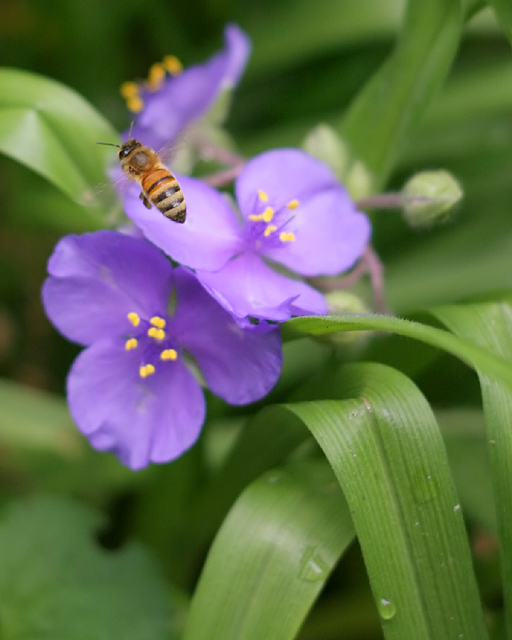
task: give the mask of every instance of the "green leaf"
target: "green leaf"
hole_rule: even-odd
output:
[[[481,384],[492,475],[493,489],[501,548],[502,576],[508,637],[512,637],[512,431],[510,427],[512,423],[512,390],[482,368],[477,365],[477,370]],[[489,303],[440,307],[433,310],[433,314],[452,330],[463,337],[487,348],[492,352],[510,361],[512,357],[512,308],[506,303]]]
[[[143,638],[169,640],[172,626],[165,584],[155,567],[142,548],[132,544],[114,552],[101,549],[94,540],[100,521],[99,517],[82,506],[59,499],[40,497],[11,505],[0,525],[0,590],[2,639],[33,640],[37,638],[51,638],[55,640],[139,640]]]
[[[501,26],[505,32],[509,40],[512,42],[512,6],[509,0],[487,0],[488,4],[493,7]]]
[[[94,144],[100,141],[116,143],[118,135],[108,122],[89,104],[74,91],[55,81],[29,72],[1,67],[0,72],[0,151],[37,172],[74,200],[81,201],[85,193],[105,181],[108,158],[112,158],[111,149]]]
[[[306,334],[311,335],[322,335],[339,331],[369,330],[391,332],[399,335],[416,339],[444,350],[454,355],[474,368],[479,368],[488,375],[504,383],[512,391],[512,366],[508,361],[493,354],[470,341],[462,339],[446,331],[417,322],[399,318],[369,314],[358,316],[305,316],[291,319],[283,325],[283,338],[291,338]]]
[[[346,497],[362,549],[377,607],[383,622],[383,629],[387,639],[411,640],[453,638],[481,640],[487,637],[460,506],[450,473],[442,438],[429,405],[412,382],[396,370],[378,364],[354,364],[341,368],[334,382],[340,394],[349,399],[296,403],[288,406],[311,430],[331,464]]]
[[[30,388],[5,379],[0,379],[0,405],[3,409],[0,413],[0,438],[3,447],[11,447],[51,452],[72,459],[83,452],[84,446],[83,440],[74,426],[64,399],[55,395]]]
[[[417,123],[441,85],[448,73],[457,50],[464,21],[463,11],[459,0],[411,0],[408,5],[405,21],[394,51],[383,66],[356,97],[341,125],[341,133],[356,159],[362,161],[373,175],[374,188],[378,188],[386,179],[413,128]]]
[[[183,640],[258,640],[290,640],[294,637],[338,558],[353,538],[354,533],[348,509],[330,468],[322,461],[298,464],[268,472],[247,488],[231,510],[212,546],[191,606]]]

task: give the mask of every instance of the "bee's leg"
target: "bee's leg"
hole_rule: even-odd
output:
[[[146,208],[151,209],[151,203],[145,193],[141,191],[140,196],[139,196],[142,201],[146,207]]]

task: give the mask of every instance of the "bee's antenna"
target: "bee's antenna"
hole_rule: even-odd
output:
[[[119,148],[120,146],[120,145],[112,143],[104,142],[96,142],[96,144],[104,145],[109,146],[113,146]]]
[[[133,119],[130,125],[130,129],[129,130],[127,139],[130,140],[131,138],[132,130],[134,125],[134,121]]]

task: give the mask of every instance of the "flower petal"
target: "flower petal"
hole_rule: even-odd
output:
[[[221,91],[236,84],[245,68],[250,50],[250,41],[241,29],[232,24],[227,26],[224,33],[225,45],[224,49],[202,64],[189,67],[179,75],[169,77],[158,91],[152,93],[148,90],[141,92],[145,107],[138,117],[130,135],[157,150],[175,138],[184,128],[204,114],[214,102]]]
[[[162,253],[145,240],[112,231],[100,231],[79,236],[70,235],[63,238],[57,245],[49,261],[48,268],[50,276],[43,285],[42,295],[46,313],[58,329],[70,339],[82,344],[89,344],[93,341],[108,336],[121,336],[131,327],[127,319],[127,313],[137,312],[141,317],[166,312],[168,296],[172,286],[172,266]]]
[[[187,218],[183,224],[175,223],[164,216],[154,207],[147,209],[142,203],[139,197],[140,189],[135,185],[128,191],[124,201],[125,210],[128,216],[140,227],[147,238],[176,261],[192,268],[215,270],[221,268],[231,256],[239,251],[241,244],[241,228],[235,213],[226,198],[201,180],[188,177],[179,178],[185,198],[187,209]]]
[[[293,218],[284,226],[283,231],[293,234],[294,241],[262,243],[261,254],[304,276],[335,275],[347,270],[360,258],[369,241],[371,233],[370,222],[365,214],[357,212],[352,202],[343,188],[337,187],[329,190],[319,192],[308,199],[304,199],[292,213]]]
[[[273,233],[262,239],[259,252],[270,259],[281,264],[302,275],[309,276],[338,274],[351,267],[361,255],[370,238],[370,224],[365,214],[358,212],[348,194],[328,167],[316,159],[297,149],[277,149],[259,155],[248,162],[236,182],[236,194],[242,212],[245,218],[269,206],[276,212],[272,222],[275,227]],[[259,199],[258,190],[263,191],[269,198],[264,204]],[[279,235],[283,232],[288,235],[287,241],[279,241]],[[295,200],[293,208],[287,207]]]
[[[196,274],[201,282],[216,299],[233,314],[240,318],[248,316],[282,322],[294,315],[323,314],[327,313],[327,305],[321,293],[303,282],[281,275],[266,265],[260,257],[252,253],[244,253],[229,262],[220,270],[216,272],[197,270]]]
[[[270,150],[254,157],[246,164],[236,181],[235,188],[236,197],[242,213],[246,217],[254,213],[254,208],[258,201],[258,190],[265,192],[269,198],[268,204],[276,210],[286,206],[290,201],[296,199],[300,202],[308,199],[316,192],[339,185],[337,179],[328,167],[313,157],[298,149],[288,148]]]
[[[206,292],[192,272],[178,267],[175,271],[175,279],[177,300],[176,313],[172,321],[172,331],[181,345],[191,353],[199,365],[202,373],[210,389],[231,404],[245,404],[260,399],[271,390],[279,378],[282,362],[282,353],[279,327],[262,323],[244,328],[240,327],[230,314]]]
[[[205,417],[205,405],[203,393],[194,377],[180,361],[168,362],[151,376],[143,379],[139,376],[140,357],[136,351],[125,351],[121,341],[105,340],[93,345],[82,352],[75,361],[68,377],[68,401],[72,415],[78,427],[89,439],[93,447],[114,453],[125,464],[134,469],[142,468],[150,462],[167,462],[179,456],[195,442],[200,432]]]

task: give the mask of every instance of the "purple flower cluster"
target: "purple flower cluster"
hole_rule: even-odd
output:
[[[365,214],[358,212],[341,184],[326,166],[298,149],[275,149],[249,160],[237,177],[234,190],[236,203],[197,177],[179,177],[188,206],[185,224],[175,225],[153,208],[143,206],[136,183],[122,193],[125,210],[143,236],[107,231],[62,238],[48,263],[49,276],[43,287],[43,301],[49,318],[66,337],[86,347],[73,364],[67,383],[69,407],[78,426],[96,449],[111,451],[133,469],[176,458],[196,441],[205,418],[204,386],[231,404],[246,404],[264,397],[274,386],[280,374],[282,355],[279,326],[270,322],[282,322],[295,315],[327,313],[325,297],[300,277],[341,274],[356,263],[368,243],[371,228]],[[142,90],[143,107],[133,125],[132,136],[156,148],[205,115],[222,91],[236,83],[245,66],[249,49],[247,37],[235,26],[226,28],[226,48],[205,63],[165,79],[158,91]],[[173,267],[167,255],[182,266]]]

